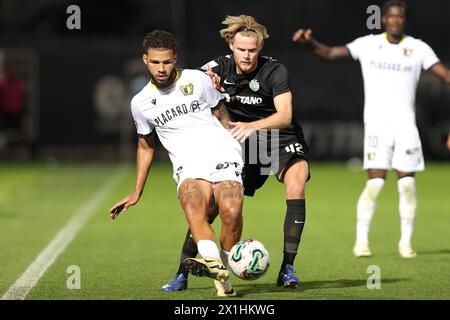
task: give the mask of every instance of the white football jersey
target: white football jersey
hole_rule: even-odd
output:
[[[176,70],[177,76],[173,84],[167,88],[159,89],[151,82],[142,89],[131,101],[131,108],[138,134],[147,135],[155,130],[161,142],[168,152],[174,169],[174,177],[176,180],[176,171],[183,166],[205,166],[215,161],[219,162],[230,157],[230,154],[241,153],[241,146],[221,124],[217,118],[213,115],[211,109],[217,106],[223,97],[213,86],[212,80],[201,71],[186,69],[182,70]]]
[[[359,38],[346,46],[354,59],[360,61],[363,75],[365,96],[364,117],[364,122],[372,124],[415,124],[415,103],[416,89],[422,69],[428,69],[440,61],[431,48],[425,42],[406,35],[399,44],[391,44],[387,39],[387,33],[377,35],[370,35]]]

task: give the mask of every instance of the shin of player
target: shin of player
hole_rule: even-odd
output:
[[[385,180],[384,178],[370,178],[370,175],[369,178],[364,189],[359,198],[357,205],[356,241],[354,249],[354,254],[357,256],[371,256],[372,254],[369,248],[369,236],[370,226],[376,207],[376,202],[379,195],[384,186]]]
[[[405,258],[412,258],[416,256],[416,253],[412,249],[411,245],[416,217],[417,203],[415,180],[414,176],[406,176],[398,179],[399,204],[399,208],[401,224],[401,237],[399,243],[399,253]]]

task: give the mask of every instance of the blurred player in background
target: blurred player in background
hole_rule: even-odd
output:
[[[307,147],[300,125],[293,119],[292,100],[288,72],[283,64],[274,59],[259,55],[265,40],[268,36],[266,28],[250,16],[242,15],[238,16],[229,16],[222,22],[227,27],[219,32],[229,45],[233,55],[219,57],[202,67],[215,81],[217,87],[222,87],[228,97],[226,105],[232,119],[232,134],[238,141],[245,142],[244,191],[246,196],[253,196],[256,190],[263,186],[270,173],[264,173],[265,169],[272,169],[278,180],[284,184],[286,195],[286,208],[284,226],[284,254],[277,280],[278,287],[296,288],[300,283],[294,269],[294,262],[299,245],[305,221],[305,185],[309,178],[309,165],[306,157]],[[180,259],[179,269],[175,277],[166,285],[161,288],[162,291],[179,291],[187,288],[187,271],[182,264],[185,258],[197,256],[197,249],[188,231]],[[271,139],[277,140],[269,155],[269,162],[265,163],[258,158],[256,162],[251,161],[259,156],[251,152],[248,138],[253,134],[257,134],[257,143],[271,147]],[[227,260],[228,252],[223,251],[223,260]],[[278,137],[273,137],[272,128],[278,133]],[[259,130],[267,129],[266,135]]]
[[[25,86],[16,64],[10,61],[5,64],[5,73],[0,75],[0,135],[5,134],[7,137],[7,141],[12,140],[25,141],[26,139],[22,124],[25,114]],[[14,140],[13,136],[19,137]]]
[[[449,132],[447,139],[447,147],[449,151],[450,149],[450,134]]]
[[[189,224],[193,238],[203,259],[188,259],[184,261],[184,267],[196,276],[207,276],[215,279],[215,287],[221,289],[225,296],[232,296],[236,295],[229,281],[229,272],[222,262],[215,240],[214,232],[208,221],[208,209],[211,202],[215,201],[219,209],[222,222],[220,241],[223,250],[229,250],[240,238],[242,231],[242,207],[243,193],[241,172],[243,167],[241,146],[224,127],[221,122],[227,126],[230,119],[223,101],[223,97],[214,87],[210,78],[201,71],[175,68],[177,57],[176,42],[173,35],[164,31],[156,30],[146,36],[143,43],[144,49],[143,58],[152,80],[132,99],[131,108],[138,134],[137,169],[135,191],[110,209],[110,218],[115,219],[120,212],[137,203],[142,195],[154,154],[155,132],[163,145],[168,151],[173,167],[179,200]]]
[[[344,46],[329,47],[315,40],[310,29],[298,29],[293,36],[293,41],[307,44],[315,54],[326,60],[335,60],[349,57],[360,61],[364,80],[365,101],[364,112],[365,135],[364,142],[364,167],[368,172],[368,180],[366,186],[359,199],[357,206],[356,242],[353,251],[356,257],[372,256],[369,246],[369,229],[376,205],[376,200],[384,185],[388,169],[395,169],[398,178],[399,206],[401,222],[401,236],[398,246],[400,255],[405,258],[412,258],[416,255],[411,246],[417,206],[415,179],[415,173],[424,170],[424,162],[421,143],[415,120],[415,99],[416,89],[422,69],[429,70],[433,74],[450,84],[450,72],[439,60],[431,48],[424,42],[405,34],[407,4],[402,1],[387,1],[382,9],[382,21],[386,31],[382,34],[363,36]]]

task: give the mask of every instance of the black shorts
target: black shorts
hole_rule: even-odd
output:
[[[254,196],[256,190],[262,187],[270,175],[275,175],[280,182],[282,182],[284,173],[287,168],[298,160],[304,160],[309,162],[306,156],[307,146],[304,140],[294,137],[286,139],[280,139],[280,143],[271,150],[268,153],[267,161],[253,161],[255,157],[251,157],[248,149],[248,145],[246,143],[245,161],[243,174],[244,194],[251,197]],[[310,180],[310,174],[307,179]]]

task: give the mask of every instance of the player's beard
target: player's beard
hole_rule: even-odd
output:
[[[247,74],[253,72],[257,67],[257,59],[256,61],[248,63],[241,63],[237,64],[237,66],[242,74]]]
[[[167,87],[173,84],[174,80],[176,76],[176,69],[174,68],[169,76],[166,80],[162,82],[160,81],[149,72],[151,80],[151,81],[157,88],[162,89]]]

